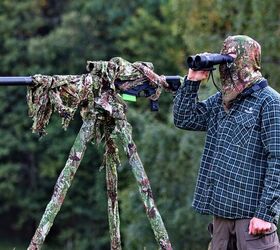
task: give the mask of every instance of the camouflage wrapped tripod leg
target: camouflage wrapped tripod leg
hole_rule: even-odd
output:
[[[83,124],[80,130],[72,147],[67,161],[65,166],[57,180],[51,200],[48,204],[44,213],[42,217],[39,225],[29,245],[28,250],[37,250],[41,248],[48,233],[50,229],[53,224],[55,218],[60,209],[70,185],[83,157],[86,147],[87,143],[92,139],[93,133],[94,124],[94,120],[88,120],[83,122]]]
[[[118,183],[117,166],[120,162],[119,161],[118,150],[117,146],[112,138],[107,126],[105,126],[105,130],[106,150],[104,157],[105,157],[106,173],[107,192],[108,200],[108,214],[109,226],[111,242],[111,250],[121,250],[120,224],[118,204],[118,192],[117,194]]]
[[[170,242],[169,237],[163,222],[160,214],[155,204],[150,184],[142,163],[137,152],[135,144],[132,139],[132,130],[131,126],[128,122],[124,120],[118,121],[118,130],[114,132],[117,133],[122,143],[128,157],[129,163],[132,167],[132,171],[136,180],[142,200],[143,201],[147,216],[149,220],[155,236],[155,238],[159,245],[161,249],[166,250],[173,250]]]

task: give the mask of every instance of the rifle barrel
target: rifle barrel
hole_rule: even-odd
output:
[[[6,76],[2,76],[4,77],[0,77],[0,86],[28,86],[33,85],[33,80],[31,76],[12,76],[14,77]]]
[[[0,76],[0,86],[29,86],[33,85],[33,78],[30,76]],[[176,75],[177,76],[165,76],[167,82],[172,90],[176,91],[180,86],[180,76]]]

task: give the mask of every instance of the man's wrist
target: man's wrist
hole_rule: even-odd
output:
[[[188,80],[194,82],[200,83],[201,81],[196,79],[196,78],[188,75],[187,77],[186,75],[186,80]]]
[[[188,77],[185,77],[184,80],[183,89],[185,89],[185,91],[190,92],[197,92],[199,89],[200,85],[200,81],[193,81],[186,78]]]
[[[277,223],[278,219],[277,218],[278,216],[269,209],[267,207],[263,206],[259,206],[259,207],[255,213],[254,216],[255,217],[259,219],[263,220],[267,222],[270,222]]]
[[[199,80],[193,80],[188,78],[188,76],[185,76],[184,80],[184,84],[185,86],[190,85],[198,85],[202,82]]]

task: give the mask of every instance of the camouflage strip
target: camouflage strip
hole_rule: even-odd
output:
[[[153,70],[146,66],[140,63],[134,63],[133,66],[145,75],[148,79],[151,85],[156,88],[156,93],[148,98],[155,101],[158,100],[160,95],[161,95],[162,89],[163,87],[167,87],[165,88],[168,89],[168,84],[166,83],[165,76],[160,76],[153,72]]]
[[[108,214],[109,226],[111,242],[111,250],[121,250],[120,222],[119,216],[118,201],[118,184],[117,165],[120,165],[120,163],[117,146],[111,136],[108,126],[106,125],[105,129],[106,151],[104,156],[105,160],[106,168],[106,180],[107,186],[108,208]]]
[[[28,87],[27,94],[27,100],[29,108],[29,116],[31,116],[33,120],[33,124],[32,128],[33,132],[39,133],[41,135],[45,134],[45,128],[49,122],[53,110],[57,111],[62,118],[62,126],[66,129],[73,118],[76,111],[83,101],[88,100],[92,90],[92,78],[90,74],[86,74],[84,75],[75,75],[57,76],[35,75],[33,77],[34,86]]]

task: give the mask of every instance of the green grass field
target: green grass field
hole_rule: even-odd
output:
[[[14,243],[12,242],[0,241],[0,250],[26,250],[28,246],[27,245],[29,242],[25,244],[18,242],[14,242]],[[58,250],[58,248],[51,246],[44,245],[42,248],[42,250]]]
[[[26,248],[23,244],[17,243],[10,243],[1,241],[0,244],[0,250],[25,250]]]

